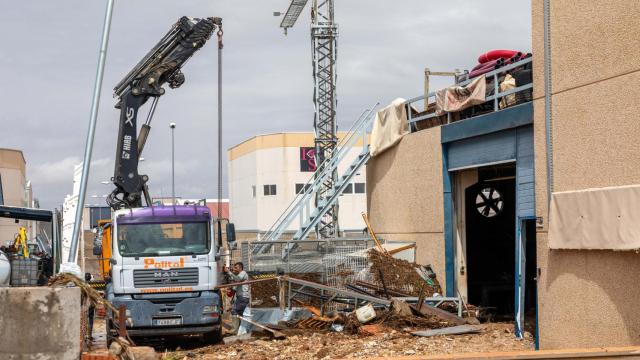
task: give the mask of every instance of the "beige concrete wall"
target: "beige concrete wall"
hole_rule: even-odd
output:
[[[26,206],[25,186],[26,184],[26,164],[22,152],[17,150],[7,149],[0,149],[0,177],[2,184],[2,189],[4,205],[15,206]],[[15,223],[13,219],[0,219],[0,245],[6,245],[7,240],[12,242],[20,226],[28,226],[28,222],[22,221]]]
[[[640,102],[640,90],[635,86],[640,79],[640,22],[636,19],[640,9],[640,2],[619,0],[605,2],[556,0],[551,2],[552,99],[554,192],[640,183],[640,146],[636,138],[640,131],[640,122],[635,109]],[[538,284],[539,304],[540,345],[542,349],[634,345],[640,344],[640,318],[635,301],[640,293],[640,278],[636,275],[640,269],[640,255],[634,252],[548,250],[546,229],[548,224],[546,176],[543,59],[543,0],[534,0],[532,4],[534,65],[534,137],[536,152],[536,192],[537,216],[544,218],[545,227],[538,230],[538,266],[542,269]]]
[[[442,156],[440,134],[440,127],[435,127],[405,136],[398,145],[370,160],[367,165],[367,183],[368,213],[372,226],[377,233],[389,240],[398,240],[415,241],[417,246],[416,260],[419,263],[432,265],[444,288],[445,271],[443,199]]]
[[[80,288],[71,288],[26,287],[22,288],[6,288],[0,289],[0,328],[3,336],[0,336],[0,359],[36,359],[40,360],[79,359],[80,355],[81,336],[80,331]]]

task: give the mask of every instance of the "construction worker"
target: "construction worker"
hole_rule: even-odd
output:
[[[88,336],[89,340],[93,340],[92,332],[93,328],[95,310],[95,306],[91,301],[90,304],[88,311]],[[87,272],[85,274],[85,281],[88,285],[92,278],[93,278],[91,273]]]
[[[250,286],[246,284],[235,286],[235,295],[232,308],[232,324],[233,326],[232,333],[237,334],[240,324],[240,319],[236,316],[242,316],[242,315],[249,304],[250,292]],[[226,267],[224,268],[225,274],[229,276],[230,280],[235,283],[247,281],[249,280],[248,274],[244,270],[243,262],[237,262],[232,267],[231,271]]]

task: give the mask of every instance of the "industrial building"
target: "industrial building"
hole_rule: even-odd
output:
[[[244,238],[256,238],[256,235],[267,232],[307,183],[313,176],[316,166],[314,156],[314,134],[310,132],[280,133],[255,136],[228,149],[229,175],[230,221],[235,223],[237,234]],[[345,190],[339,200],[339,223],[341,232],[361,232],[365,226],[360,213],[366,211],[366,179],[364,170],[357,174]],[[347,156],[347,160],[352,161],[362,150],[362,141],[351,149]],[[294,232],[301,226],[298,219],[289,225],[285,234]],[[345,133],[338,133],[340,138]]]
[[[540,349],[639,345],[640,320],[634,303],[639,290],[638,271],[638,225],[635,207],[638,202],[640,148],[636,136],[640,131],[640,123],[633,107],[639,97],[636,85],[640,71],[640,55],[634,35],[640,32],[640,24],[635,16],[640,10],[637,4],[623,1],[603,2],[553,2],[545,15],[543,1],[532,1],[533,44],[532,93],[511,106],[459,117],[450,116],[439,122],[421,113],[409,115],[413,131],[392,148],[367,163],[368,211],[374,228],[385,238],[416,241],[418,262],[431,264],[443,280],[448,296],[460,295],[471,304],[496,308],[499,315],[516,319],[516,335],[527,326],[535,326]],[[548,193],[552,196],[550,213]],[[626,54],[619,58],[610,54]]]
[[[26,162],[22,150],[0,148],[0,205],[34,207],[34,201],[31,182],[27,180],[26,171]],[[21,225],[27,227],[28,233],[34,236],[34,231],[36,231],[32,222],[23,220],[16,222],[11,219],[6,219],[2,218],[0,221],[0,245],[6,245],[7,241],[12,243]]]

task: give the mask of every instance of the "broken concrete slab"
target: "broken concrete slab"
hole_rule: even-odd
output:
[[[80,289],[76,287],[62,288],[36,287],[14,287],[12,288],[0,288],[0,328],[8,331],[6,335],[13,334],[12,336],[0,336],[0,358],[36,359],[40,360],[79,359],[81,352],[80,318],[81,310],[81,296]],[[47,326],[37,326],[43,323]]]

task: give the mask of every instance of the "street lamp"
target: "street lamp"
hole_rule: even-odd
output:
[[[172,200],[174,206],[175,204],[175,198],[176,200],[175,193],[175,162],[174,141],[174,134],[176,125],[173,121],[171,124],[170,122],[171,136],[171,152],[172,174]]]

